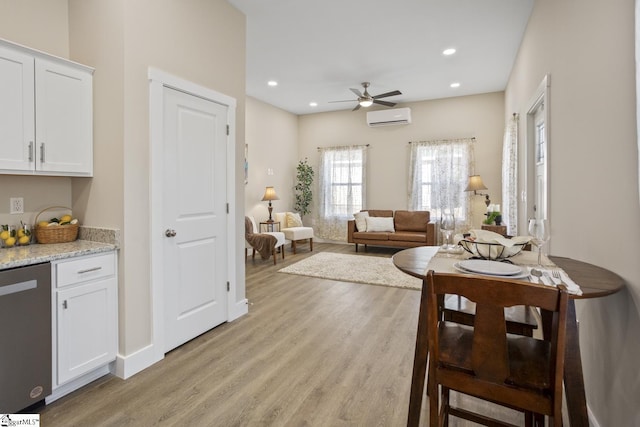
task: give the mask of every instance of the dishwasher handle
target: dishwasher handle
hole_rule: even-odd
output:
[[[37,288],[37,280],[30,280],[27,281],[11,284],[10,285],[0,286],[0,297],[13,294],[20,292]]]

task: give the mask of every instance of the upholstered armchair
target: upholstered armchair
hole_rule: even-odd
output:
[[[256,249],[260,252],[263,259],[267,258],[271,255],[273,255],[274,266],[276,263],[276,253],[278,248],[281,248],[282,258],[283,260],[285,256],[284,246],[286,242],[285,236],[283,232],[259,232],[255,219],[251,216],[247,216],[244,220],[250,222],[245,224],[245,259],[247,256],[248,249],[252,249],[252,258],[255,258]],[[265,237],[265,239],[260,239],[260,237]],[[269,247],[272,243],[273,247]],[[267,248],[263,246],[268,245]]]
[[[293,253],[296,254],[297,242],[309,241],[310,251],[313,251],[313,242],[314,232],[312,227],[307,227],[303,225],[300,215],[292,212],[275,213],[275,221],[280,223],[280,231],[284,232],[285,239],[291,241],[291,245]]]

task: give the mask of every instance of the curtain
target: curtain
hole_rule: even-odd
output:
[[[517,211],[518,199],[517,164],[518,160],[517,155],[518,143],[518,116],[515,112],[508,120],[505,130],[503,144],[502,173],[502,204],[501,211],[504,222],[507,228],[507,234],[517,236]]]
[[[317,216],[314,222],[314,234],[320,238],[338,241],[347,241],[347,221],[353,218],[353,214],[366,207],[366,192],[367,146],[345,146],[341,147],[320,148],[320,159],[318,183],[318,203]]]
[[[457,232],[470,229],[471,222],[470,194],[464,191],[471,172],[473,160],[473,139],[442,140],[412,142],[410,153],[408,197],[408,205],[410,210],[429,210],[433,221],[439,221],[443,213],[453,213],[456,223],[455,228]]]

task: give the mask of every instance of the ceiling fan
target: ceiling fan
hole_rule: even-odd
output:
[[[361,93],[358,89],[350,88],[350,89],[357,97],[356,101],[359,102],[352,111],[356,111],[361,107],[368,107],[375,103],[376,104],[392,107],[396,105],[396,103],[385,101],[379,99],[382,98],[403,94],[398,90],[396,90],[389,92],[373,96],[369,94],[367,89],[371,83],[368,82],[361,82],[362,85],[365,91]],[[343,101],[328,101],[331,102],[351,102],[354,100],[345,100]]]

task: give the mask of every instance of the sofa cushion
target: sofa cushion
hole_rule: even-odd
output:
[[[429,223],[430,215],[429,211],[416,211],[396,210],[394,217],[395,231],[416,231],[425,232],[427,228],[427,224]]]
[[[367,226],[367,232],[393,232],[395,231],[392,217],[374,217],[370,216],[365,218]]]
[[[421,233],[419,232],[415,232],[397,231],[394,233],[389,233],[389,240],[394,241],[416,242],[420,242],[425,243],[427,234],[426,232]]]
[[[388,240],[391,233],[383,232],[355,232],[353,235],[354,239],[362,241],[366,240],[377,241],[381,241]]]
[[[354,214],[356,229],[361,232],[367,231],[366,224],[366,217],[369,217],[369,213],[366,211],[362,211]]]

